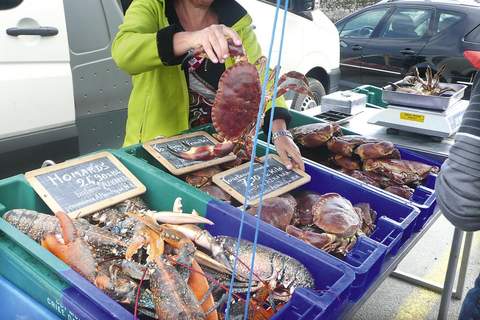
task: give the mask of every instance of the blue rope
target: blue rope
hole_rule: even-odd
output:
[[[273,47],[276,28],[278,18],[278,14],[280,6],[280,0],[277,1],[271,39],[267,61],[264,79],[262,87],[262,93],[257,117],[255,135],[253,143],[253,148],[250,161],[245,196],[245,200],[242,209],[241,220],[237,240],[234,259],[234,264],[229,288],[226,311],[225,312],[226,320],[230,320],[230,308],[233,295],[233,286],[235,281],[240,247],[241,238],[243,233],[243,227],[246,210],[250,195],[251,180],[254,172],[254,162],[256,154],[260,124],[263,114],[266,92],[270,70],[270,64]],[[250,292],[250,285],[249,290]]]
[[[281,34],[279,51],[274,82],[274,86],[269,124],[269,128],[267,136],[267,142],[264,165],[263,168],[263,174],[261,179],[259,199],[259,205],[257,209],[256,216],[257,217],[253,247],[253,251],[249,273],[249,277],[247,294],[244,315],[244,320],[247,320],[251,290],[256,251],[261,217],[261,213],[265,183],[265,179],[267,175],[268,161],[270,149],[270,143],[274,113],[276,105],[276,96],[278,92],[278,85],[282,52],[284,40],[284,35],[286,26],[286,22],[288,10],[289,0],[285,0],[284,14]]]

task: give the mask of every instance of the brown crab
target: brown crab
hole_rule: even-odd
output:
[[[208,184],[210,185],[205,185],[200,188],[200,190],[219,200],[224,202],[231,203],[232,199],[231,195],[227,193],[217,186],[212,184]]]
[[[431,173],[438,173],[439,169],[440,168],[415,161],[392,159],[387,159],[377,160],[369,159],[364,162],[363,167],[364,171],[374,172],[385,176],[391,179],[395,184],[400,185],[418,184],[426,178]]]
[[[284,197],[274,197],[262,201],[262,207],[260,215],[261,219],[266,222],[284,231],[291,222],[294,217],[295,212],[295,208],[292,204],[291,199]],[[253,215],[256,215],[258,207],[258,205],[251,207],[246,211]]]
[[[418,68],[415,68],[414,75],[405,77],[403,82],[397,83],[390,83],[393,91],[396,91],[413,94],[440,96],[444,95],[450,92],[455,93],[454,89],[447,87],[442,88],[440,85],[441,75],[446,71],[446,65],[443,65],[434,76],[433,72],[430,66],[427,67],[425,74],[425,79],[421,78]]]
[[[222,172],[222,171],[219,166],[211,166],[213,167],[208,167],[203,169],[192,172],[185,176],[185,181],[189,184],[198,188],[209,185],[212,183],[212,177],[216,174]]]
[[[334,123],[314,123],[294,128],[290,130],[292,134],[295,141],[303,146],[308,148],[312,148],[321,146],[325,144],[333,137],[341,134],[341,128],[338,124]]]
[[[193,160],[206,160],[225,155],[233,151],[241,160],[248,160],[250,156],[252,147],[252,139],[260,107],[264,109],[271,100],[283,96],[289,89],[302,94],[312,95],[308,88],[308,83],[304,75],[294,71],[282,75],[279,80],[277,94],[273,97],[272,87],[266,94],[264,106],[260,106],[261,96],[261,82],[259,74],[263,74],[266,69],[266,57],[260,57],[255,64],[249,62],[243,47],[234,45],[229,40],[229,47],[231,55],[235,59],[235,64],[224,72],[219,80],[218,89],[212,109],[211,114],[213,127],[217,133],[215,137],[222,143],[212,146],[203,146],[193,147],[184,152],[171,151],[181,158]],[[276,70],[270,72],[269,80],[274,79]]]
[[[366,137],[358,135],[346,135],[344,136],[334,136],[327,142],[327,146],[330,152],[347,157],[352,157],[354,150],[360,145],[368,143],[374,143],[379,141],[373,138]]]
[[[410,199],[412,196],[415,190],[406,185],[391,185],[393,186],[386,187],[385,190],[386,191],[394,194],[406,199]]]
[[[368,205],[363,204],[358,207],[354,207],[349,200],[336,193],[328,193],[321,196],[314,204],[312,208],[313,218],[313,222],[318,231],[303,230],[294,226],[290,225],[286,228],[286,232],[311,244],[319,248],[328,252],[333,252],[345,255],[351,250],[356,242],[357,235],[364,234],[369,234],[374,228],[375,213]]]
[[[382,141],[378,142],[370,143],[363,144],[357,147],[355,153],[364,161],[368,159],[375,159],[386,158],[395,153],[396,148],[394,144],[390,142],[386,141]]]
[[[360,162],[352,158],[347,157],[342,155],[335,155],[330,158],[331,162],[335,165],[343,169],[348,170],[358,170],[362,167],[361,166]]]

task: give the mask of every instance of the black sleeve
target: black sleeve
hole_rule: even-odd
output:
[[[284,119],[288,128],[289,124],[291,120],[291,116],[289,110],[285,108],[279,107],[275,107],[275,112],[273,118],[275,120],[280,119]],[[269,124],[271,115],[271,109],[270,109],[266,111],[264,119],[263,130],[265,134],[265,138],[267,136],[269,128]]]
[[[163,64],[168,66],[177,65],[181,64],[186,55],[178,56],[178,57],[174,55],[173,44],[173,37],[175,33],[182,31],[180,27],[176,24],[172,24],[162,29],[157,32],[157,48],[159,56],[163,63]]]

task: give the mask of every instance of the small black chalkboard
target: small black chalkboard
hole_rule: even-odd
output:
[[[130,173],[126,167],[109,152],[101,152],[96,154],[28,172],[25,174],[28,181],[53,212],[61,211],[67,213],[73,218],[81,217],[87,215],[143,193],[147,190],[145,186]]]
[[[214,145],[220,143],[207,133],[203,131],[176,136],[169,138],[164,138],[155,140],[144,144],[143,147],[148,152],[168,170],[175,175],[181,175],[219,164],[235,160],[236,156],[232,153],[224,157],[203,161],[187,160],[179,157],[172,152],[172,150],[178,152],[186,151],[191,147]]]
[[[311,178],[308,174],[298,169],[288,170],[282,163],[279,157],[275,155],[270,155],[268,161],[267,176],[265,180],[263,199],[279,196],[309,182]],[[245,201],[245,195],[249,170],[249,162],[245,164],[218,174],[213,177],[213,182],[236,199],[243,204]],[[259,201],[260,185],[263,174],[264,167],[262,163],[254,163],[254,173],[251,180],[249,199],[249,205],[256,205]],[[266,159],[262,158],[263,163]]]

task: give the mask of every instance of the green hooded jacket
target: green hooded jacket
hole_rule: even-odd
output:
[[[189,128],[189,96],[186,75],[180,64],[170,65],[161,60],[157,45],[157,32],[170,25],[165,11],[166,7],[165,0],[134,0],[126,13],[124,21],[120,27],[112,46],[112,56],[118,67],[132,76],[133,89],[130,96],[124,146],[140,143],[151,140],[159,136],[173,136]],[[260,46],[253,31],[251,17],[246,13],[230,27],[240,35],[249,61],[253,64],[262,55]],[[276,106],[286,108],[285,101],[279,97],[276,101]],[[225,61],[225,68],[231,67],[234,59],[230,58]]]

